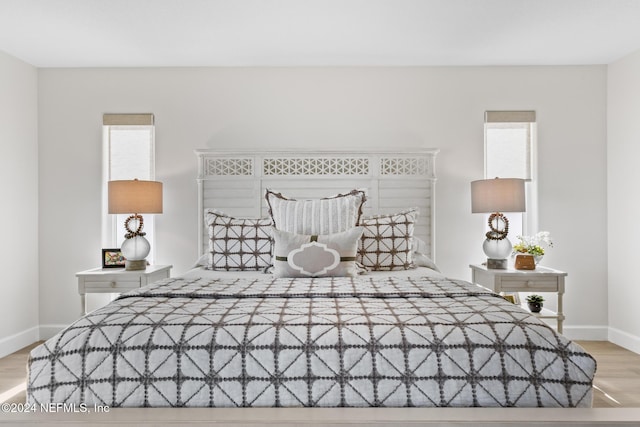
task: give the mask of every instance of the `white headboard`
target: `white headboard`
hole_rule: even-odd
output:
[[[434,210],[435,206],[435,157],[439,150],[435,149],[397,153],[391,152],[320,151],[316,152],[241,152],[206,150],[196,150],[198,162],[198,247],[201,254],[207,250],[208,236],[203,214],[206,209],[217,209],[232,216],[257,218],[269,216],[264,195],[267,188],[300,199],[319,198],[347,192],[355,188],[365,190],[367,195],[364,215],[395,212],[412,207],[418,207],[420,212],[414,233],[428,244],[428,256],[435,260]]]

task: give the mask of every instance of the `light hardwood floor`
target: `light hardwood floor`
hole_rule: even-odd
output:
[[[25,389],[26,385],[27,363],[29,352],[41,342],[37,342],[3,358],[0,359],[0,396],[4,397],[0,400],[0,404],[3,401],[10,403],[24,403],[26,400],[26,393]],[[20,391],[16,394],[10,392],[16,388]]]
[[[609,342],[601,341],[578,341],[588,352],[594,356],[598,364],[596,377],[594,383],[594,396],[593,407],[598,408],[640,408],[640,355],[627,350]],[[39,343],[36,343],[4,358],[0,359],[0,395],[24,383],[26,378],[26,365],[29,351]],[[24,389],[12,396],[8,397],[7,402],[12,403],[25,402],[26,396]]]
[[[597,360],[597,369],[594,384],[594,394],[593,407],[604,408],[640,408],[640,355],[606,341],[576,341]]]

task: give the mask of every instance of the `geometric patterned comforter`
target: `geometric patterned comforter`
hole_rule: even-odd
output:
[[[30,353],[27,403],[78,403],[107,405],[111,407],[326,407],[465,407],[469,406],[580,407],[591,406],[592,381],[597,365],[592,357],[527,312],[492,293],[463,281],[426,277],[419,278],[373,277],[302,279],[274,279],[266,274],[264,279],[169,278],[128,293],[104,307],[86,315]]]

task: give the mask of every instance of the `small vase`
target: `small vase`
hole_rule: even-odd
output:
[[[527,302],[529,310],[533,313],[539,313],[542,309],[543,304],[541,303],[531,302]]]
[[[534,258],[535,264],[538,265],[542,260],[544,256],[545,255],[535,255]]]

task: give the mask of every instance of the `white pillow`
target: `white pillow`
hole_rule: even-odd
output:
[[[435,271],[440,272],[440,270],[431,258],[424,253],[427,251],[427,243],[421,239],[414,236],[413,239],[413,261],[416,266],[420,266],[429,268]]]
[[[268,189],[265,196],[269,207],[269,211],[273,224],[276,229],[298,234],[315,235],[326,235],[345,231],[357,226],[362,213],[362,205],[366,199],[364,191],[354,190],[346,194],[341,194],[328,198],[309,200],[301,200],[291,199]]]
[[[417,209],[414,208],[396,213],[373,216],[362,218],[359,224],[365,228],[361,241],[358,259],[364,266],[374,271],[389,270],[405,270],[415,267],[413,260],[413,236],[415,224],[418,213]]]
[[[347,231],[326,235],[304,235],[273,229],[272,234],[274,238],[274,255],[273,260],[275,277],[317,277],[356,276],[358,272],[356,261],[358,246],[363,231],[363,227],[355,227]]]
[[[272,239],[270,234],[272,225],[270,218],[257,219],[243,218],[235,218],[215,210],[210,210],[205,213],[205,218],[209,231],[209,246],[208,269],[233,271],[262,270],[271,265]]]

